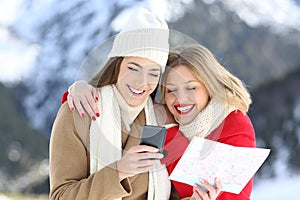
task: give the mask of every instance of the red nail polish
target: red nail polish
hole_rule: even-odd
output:
[[[96,113],[96,116],[99,117],[100,117],[100,113]]]
[[[98,97],[95,97],[96,102],[98,102]]]
[[[75,109],[73,106],[71,109],[72,113]]]
[[[81,113],[81,117],[84,118],[85,116],[85,114],[83,113]]]
[[[96,119],[96,117],[94,116],[92,116],[92,120],[95,121]]]

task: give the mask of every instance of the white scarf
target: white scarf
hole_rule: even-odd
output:
[[[100,99],[97,104],[99,110],[101,114],[97,120],[91,122],[90,133],[90,174],[94,173],[114,162],[122,158],[122,144],[121,121],[121,117],[120,108],[113,92],[113,85],[109,85],[98,89]],[[168,173],[165,166],[160,165],[154,170],[149,171],[148,196],[148,200],[165,200],[169,199],[171,188],[171,184],[168,178]],[[145,106],[146,124],[153,125],[157,125],[151,98],[148,98]]]
[[[228,106],[225,104],[212,98],[209,103],[197,116],[192,122],[185,125],[181,125],[178,121],[179,125],[179,129],[186,137],[190,142],[194,136],[202,137],[203,138],[207,137],[210,133],[220,126],[221,124],[230,113],[234,110],[236,110],[236,108],[232,106]]]

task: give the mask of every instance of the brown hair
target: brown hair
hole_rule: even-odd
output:
[[[108,60],[103,69],[96,73],[89,82],[89,83],[95,87],[100,87],[112,84],[114,84],[117,82],[121,64],[123,59],[123,57],[113,57]]]
[[[103,68],[93,76],[89,82],[89,84],[90,84],[95,87],[101,87],[117,83],[121,64],[124,58],[125,57],[111,57],[107,62]],[[157,86],[156,89],[152,92],[150,96],[154,101],[158,88]]]

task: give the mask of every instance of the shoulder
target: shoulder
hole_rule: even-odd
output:
[[[77,138],[78,136],[85,145],[88,141],[88,137],[89,129],[91,121],[89,117],[81,118],[78,112],[72,112],[69,108],[67,103],[66,102],[61,105],[61,106],[58,112],[52,128],[52,134],[56,132],[56,133],[61,134],[74,134]]]
[[[252,131],[254,132],[253,126],[251,121],[248,115],[241,112],[242,111],[236,110],[234,111],[233,111],[225,118],[224,122],[224,126],[229,129],[243,130],[248,131]]]
[[[227,125],[232,125],[237,126],[243,128],[243,126],[245,126],[249,128],[253,128],[252,123],[248,115],[241,112],[242,111],[236,110],[234,111],[233,111],[226,117],[224,122],[226,126]]]
[[[219,142],[225,143],[237,146],[243,146],[254,147],[255,145],[255,132],[251,121],[247,114],[242,113],[242,112],[237,110],[232,112],[226,117],[224,121],[218,129],[219,133],[220,133],[218,139]]]
[[[54,125],[58,124],[62,124],[68,122],[73,121],[73,115],[66,102],[62,104],[58,111],[57,115],[55,119]]]

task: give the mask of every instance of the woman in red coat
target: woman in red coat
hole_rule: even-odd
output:
[[[186,144],[196,135],[201,137],[236,146],[255,147],[255,133],[251,122],[246,113],[251,102],[250,95],[239,79],[234,76],[218,63],[211,52],[206,48],[200,45],[193,45],[179,48],[171,52],[168,59],[167,66],[162,83],[162,95],[169,111],[170,111],[179,125],[169,129],[167,139],[165,145],[167,150],[172,151],[168,147],[173,141],[175,142],[180,140],[174,140],[174,136],[180,137],[182,133],[187,140]],[[217,200],[245,200],[250,198],[253,182],[253,178],[238,195],[224,192],[219,195]],[[174,181],[172,182],[181,198],[187,197],[191,195],[194,189],[191,186]],[[177,159],[166,166],[170,175],[179,159]],[[184,145],[182,142],[176,142],[175,146]]]
[[[170,53],[165,73],[162,82],[162,93],[163,99],[162,104],[166,104],[169,110],[178,124],[168,129],[167,136],[165,143],[165,148],[168,153],[167,157],[162,160],[167,165],[168,173],[172,172],[191,139],[195,136],[201,137],[236,146],[255,147],[255,133],[251,122],[247,114],[248,109],[251,102],[250,95],[240,80],[229,72],[216,60],[211,52],[206,48],[200,45],[192,45],[178,48]],[[177,191],[180,199],[193,196],[195,199],[240,200],[249,200],[252,189],[253,177],[239,195],[226,192],[220,192],[220,183],[218,179],[215,180],[217,187],[215,188],[209,185],[206,181],[202,182],[204,186],[208,189],[208,193],[197,186],[191,186],[180,182],[172,181],[173,185]],[[91,92],[79,95],[78,91],[88,91],[86,85],[79,90],[75,88],[77,92],[72,91],[72,97],[68,101],[70,108],[74,108],[74,101],[77,109],[83,109],[79,107],[82,96],[86,96],[90,97]],[[98,113],[91,105],[88,112],[91,113]],[[98,98],[97,94],[92,92],[93,98]],[[89,101],[90,105],[94,103]]]

